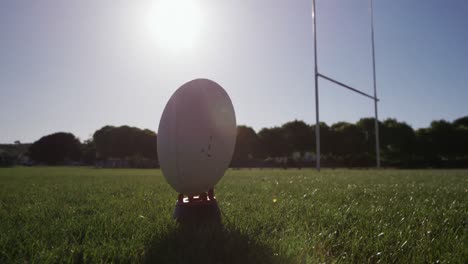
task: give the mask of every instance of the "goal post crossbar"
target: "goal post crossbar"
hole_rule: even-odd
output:
[[[320,77],[336,84],[343,87],[348,89],[359,94],[360,94],[373,100],[379,101],[379,99],[366,93],[352,87],[340,82],[335,80],[320,73],[317,73],[318,77]]]

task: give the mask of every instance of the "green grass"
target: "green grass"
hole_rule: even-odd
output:
[[[223,228],[207,227],[189,230],[176,225],[171,219],[177,195],[165,181],[159,170],[116,170],[85,168],[0,168],[0,263],[123,262],[174,263],[191,263],[203,261],[207,263],[317,263],[321,262],[358,263],[406,263],[413,262],[468,263],[468,170],[325,170],[319,173],[312,170],[229,170],[215,190],[223,216]]]

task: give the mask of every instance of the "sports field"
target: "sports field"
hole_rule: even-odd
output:
[[[336,262],[351,263],[468,263],[468,170],[324,170],[319,173],[312,170],[265,170],[256,169],[229,170],[216,188],[216,195],[223,214],[223,228],[207,227],[196,230],[187,230],[176,225],[171,217],[177,195],[164,180],[160,170],[144,170],[77,168],[0,168],[0,263],[125,262],[170,263],[302,263]]]

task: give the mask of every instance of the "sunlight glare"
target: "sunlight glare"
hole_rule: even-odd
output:
[[[156,3],[155,9],[152,15],[151,27],[158,41],[166,47],[179,49],[182,48],[191,48],[194,44],[199,34],[202,22],[202,17],[200,9],[197,3],[193,0],[161,0]]]

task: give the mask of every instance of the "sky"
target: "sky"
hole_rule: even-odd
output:
[[[181,28],[159,20],[157,16],[172,14],[157,0],[128,1],[110,0],[1,0],[0,5],[0,143],[32,142],[47,134],[61,131],[73,133],[82,140],[90,139],[96,130],[106,125],[129,125],[156,131],[165,105],[174,91],[184,83],[197,78],[208,78],[220,84],[230,94],[236,113],[237,123],[251,126],[256,130],[276,126],[295,119],[303,120],[310,124],[315,123],[314,74],[314,53],[311,8],[311,0],[192,0],[198,15],[198,23],[181,24],[185,35],[174,37],[168,33]],[[374,0],[376,71],[380,119],[396,118],[417,128],[428,126],[433,119],[453,120],[468,114],[468,0]],[[369,0],[317,0],[318,63],[320,72],[367,93],[373,93]],[[323,80],[319,80],[320,119],[329,124],[341,121],[353,122],[374,115],[374,101]]]

